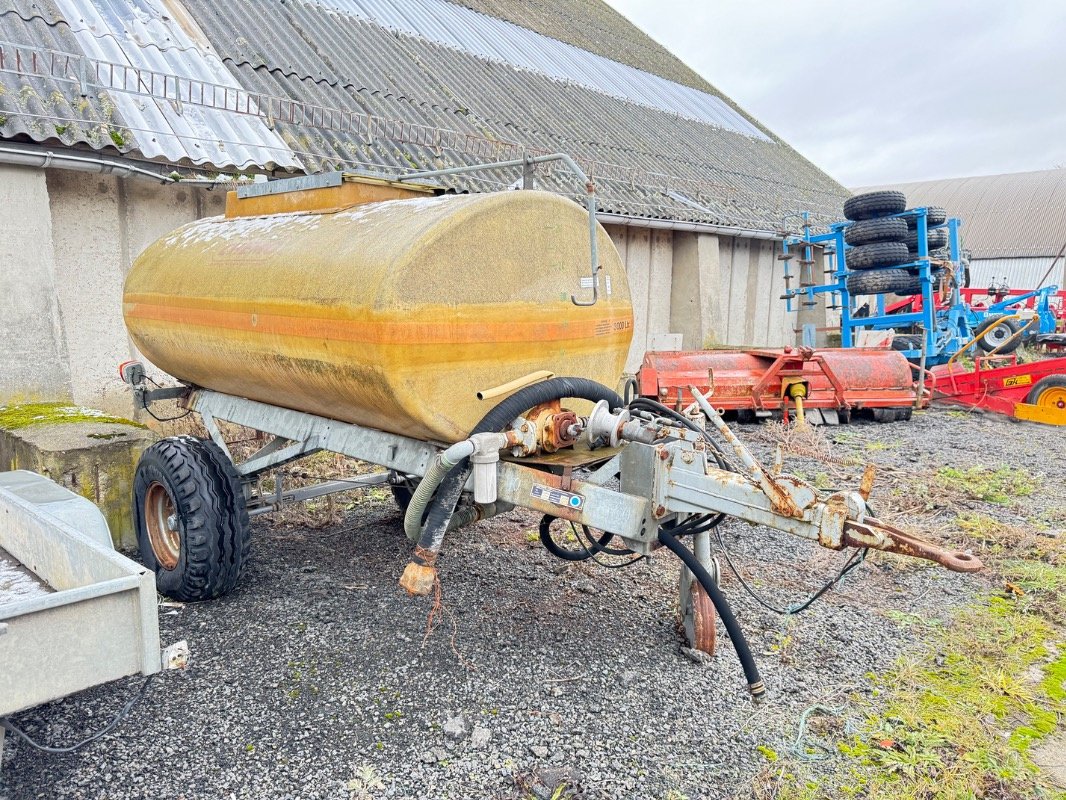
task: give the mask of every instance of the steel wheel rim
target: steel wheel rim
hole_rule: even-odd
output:
[[[1007,341],[1013,335],[1013,331],[1004,322],[993,326],[990,330],[986,332],[985,337],[987,341],[997,346]]]
[[[152,551],[159,565],[167,570],[172,570],[177,566],[180,555],[180,536],[176,522],[177,515],[173,500],[168,490],[161,482],[155,481],[150,484],[145,492],[144,509],[144,521]]]
[[[1037,404],[1041,406],[1062,409],[1066,408],[1066,388],[1062,387],[1051,387],[1041,392]]]

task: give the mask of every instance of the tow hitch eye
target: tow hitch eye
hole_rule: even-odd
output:
[[[844,525],[842,546],[864,547],[932,561],[952,571],[965,573],[976,572],[983,569],[983,564],[979,558],[966,551],[951,551],[932,543],[920,539],[875,518],[867,516],[860,521],[848,520]]]

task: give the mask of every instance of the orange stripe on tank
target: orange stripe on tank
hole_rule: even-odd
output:
[[[298,316],[150,303],[128,301],[124,304],[126,318],[282,336],[377,344],[452,344],[600,340],[628,337],[632,329],[632,315],[627,312],[579,321],[530,320],[517,317],[495,320],[473,318],[455,321],[431,323],[413,320],[384,319],[368,320]]]

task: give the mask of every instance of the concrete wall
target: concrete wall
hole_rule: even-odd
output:
[[[0,403],[29,400],[67,401],[124,415],[133,413],[129,395],[115,369],[120,362],[138,357],[128,338],[121,317],[122,284],[133,260],[160,235],[198,217],[222,213],[225,192],[205,190],[81,172],[0,166],[0,200],[9,211],[0,220],[0,243],[6,264],[0,272],[0,291],[6,312],[0,318]]]
[[[58,299],[51,215],[44,171],[0,166],[0,253],[0,297],[3,301],[0,317],[0,402],[69,399],[73,393]]]
[[[29,400],[69,401],[123,415],[132,414],[131,398],[115,372],[119,362],[139,357],[128,338],[121,317],[122,284],[133,260],[159,236],[193,219],[223,213],[224,192],[72,171],[0,166],[0,198],[6,213],[0,216],[0,252],[4,252],[5,266],[0,272],[0,295],[6,299],[0,321],[0,403]],[[634,337],[626,371],[635,373],[655,336],[681,333],[683,349],[722,345],[776,346],[795,343],[795,315],[784,312],[782,272],[773,242],[635,227],[607,226],[627,268],[634,307]]]
[[[633,227],[607,226],[627,268],[634,307],[634,339],[626,371],[636,371],[655,334],[680,333],[684,350],[719,346],[779,346],[796,343],[797,311],[788,313],[781,297],[785,288],[783,268],[777,258],[778,242]]]

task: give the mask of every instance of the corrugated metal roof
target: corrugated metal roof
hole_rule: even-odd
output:
[[[166,0],[52,0],[36,2],[6,0],[0,7],[0,38],[35,34],[12,44],[45,45],[63,56],[64,70],[42,69],[31,77],[23,71],[18,92],[82,103],[87,95],[96,95],[98,122],[108,129],[83,141],[93,146],[115,145],[125,153],[135,149],[147,158],[219,167],[277,166],[297,169],[300,165],[284,142],[254,114],[227,113],[225,99],[219,109],[179,101],[181,85],[210,86],[212,91],[233,91],[233,111],[239,87],[233,75],[207,46],[205,37],[198,42],[181,26],[191,24],[165,5]],[[21,131],[37,141],[56,137],[56,126],[38,118],[38,126],[24,125]],[[19,47],[8,47],[7,62],[16,57]],[[71,91],[71,81],[77,81],[76,96]]]
[[[911,206],[938,205],[963,221],[962,236],[965,247],[971,251],[975,259],[1054,256],[1066,241],[1066,168],[1039,171],[957,178],[853,189],[855,193],[881,188],[897,189],[906,193]]]
[[[618,213],[748,227],[777,228],[785,216],[809,208],[822,220],[837,219],[845,190],[783,143],[759,140],[503,64],[417,37],[399,33],[315,2],[260,3],[185,0],[215,48],[248,88],[327,107],[346,108],[454,132],[480,145],[458,153],[449,147],[421,146],[419,135],[400,141],[321,128],[312,130],[277,119],[277,129],[308,166],[368,163],[411,169],[518,156],[524,151],[564,151],[592,166],[606,205]],[[512,184],[516,174],[489,175],[489,182],[455,181],[462,188]],[[669,198],[664,190],[676,190],[711,210],[713,217]],[[546,187],[576,193],[581,188],[561,177],[542,179]]]
[[[760,139],[770,140],[765,133],[716,96],[632,67],[508,22],[444,0],[314,0],[322,4],[351,15],[481,57],[586,87],[603,93]]]
[[[275,133],[306,170],[359,167],[401,172],[562,151],[571,154],[595,177],[604,209],[614,213],[748,228],[779,229],[787,216],[809,209],[821,221],[838,218],[845,190],[781,141],[759,139],[664,111],[395,30],[310,0],[135,0],[139,3],[166,4],[166,23],[181,28],[173,38],[139,19],[105,35],[144,44],[162,37],[153,50],[179,60],[194,51],[222,61],[233,80],[222,85],[216,72],[199,80],[163,81],[161,73],[142,68],[139,74],[150,83],[124,93],[138,105],[127,110],[111,99],[118,91],[94,91],[82,98],[74,64],[80,58],[98,67],[106,62],[77,56],[45,69],[30,66],[28,49],[18,70],[0,63],[0,78],[15,89],[0,95],[0,138],[22,134],[39,141],[49,138],[101,147],[111,144],[108,133],[118,127],[127,135],[113,144],[125,152],[141,152],[141,142],[159,134],[174,136],[168,117],[146,119],[142,105],[172,104],[182,117],[198,112],[205,121],[223,114],[230,125],[254,123]],[[82,44],[52,0],[0,0],[4,36],[56,52],[81,53]],[[221,127],[179,138],[179,142],[201,141],[229,156],[245,144],[236,128],[224,133]],[[459,191],[495,189],[511,185],[519,175],[511,171],[448,180]],[[541,168],[536,178],[541,187],[578,197],[584,192],[567,173]],[[21,85],[48,101],[21,102]],[[113,8],[117,0],[93,0]]]

